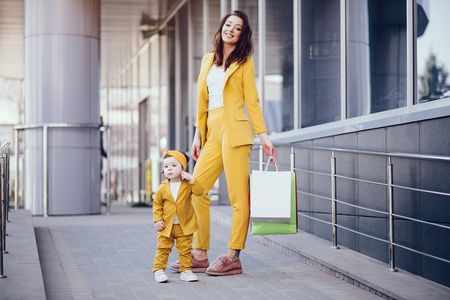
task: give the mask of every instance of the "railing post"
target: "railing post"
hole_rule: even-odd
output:
[[[261,144],[261,147],[259,149],[259,170],[262,171],[263,171],[263,156],[264,154],[263,147]]]
[[[393,180],[393,169],[392,165],[391,156],[388,156],[387,159],[388,160],[387,165],[387,173],[388,205],[388,209],[389,243],[389,271],[393,272],[397,271],[395,267],[394,244],[393,246],[394,241],[393,220],[393,186],[392,188]]]
[[[15,210],[18,210],[18,201],[19,185],[18,187],[19,181],[19,129],[15,129],[15,145],[16,165],[15,180],[14,185],[14,204]]]
[[[48,126],[43,126],[43,179],[43,203],[44,217],[48,217]]]
[[[106,128],[107,132],[107,155],[108,153],[109,157],[107,157],[107,183],[106,181],[107,187],[107,203],[106,214],[109,215],[111,214],[110,200],[110,157],[111,159],[110,146],[111,136],[110,132],[110,128],[109,126]]]
[[[336,211],[336,160],[335,151],[331,151],[331,188],[332,210],[332,245],[331,249],[340,249],[337,245],[337,240]]]
[[[4,154],[5,156],[5,161],[6,163],[5,168],[6,172],[5,177],[5,186],[6,192],[5,196],[6,206],[6,221],[9,222],[9,215],[10,203],[9,205],[10,199],[10,188],[9,184],[10,180],[10,151],[8,147],[8,151]]]
[[[1,156],[1,211],[1,220],[2,234],[1,238],[2,248],[2,253],[4,254],[9,252],[6,249],[6,232],[7,210],[7,202],[6,204],[7,198],[7,167],[6,165],[7,161],[6,157],[6,153],[2,153]]]
[[[3,156],[1,153],[0,162],[0,215],[0,278],[4,278],[8,277],[4,275],[3,266],[3,259],[5,235],[5,229],[3,224],[4,218],[4,217],[3,213],[5,209],[4,202],[5,186],[4,182],[5,177],[4,162]]]
[[[291,171],[292,172],[294,172],[295,164],[295,154],[294,147],[291,147],[290,163]]]

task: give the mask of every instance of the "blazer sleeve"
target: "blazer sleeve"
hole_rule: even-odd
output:
[[[163,202],[162,193],[162,189],[161,187],[157,190],[153,204],[153,219],[154,223],[159,221],[163,220]]]
[[[194,183],[190,184],[192,185],[192,193],[197,196],[199,196],[203,194],[204,192],[204,190],[200,183],[199,183],[197,179],[196,180],[195,178]]]
[[[249,118],[254,130],[256,134],[267,132],[261,108],[258,94],[255,82],[255,77],[254,62],[252,57],[250,56],[244,64],[243,67],[243,81],[244,97],[246,105]]]
[[[200,101],[205,100],[201,97],[203,97],[202,91],[204,82],[200,79],[205,77],[206,75],[204,72],[211,59],[214,54],[212,53],[208,53],[202,59],[200,71],[198,79],[198,93],[197,114],[195,126],[196,127],[201,127],[199,118],[201,117],[200,114],[201,112],[198,110],[202,110],[202,103]],[[203,109],[207,109],[207,107],[203,108]],[[210,99],[206,99],[205,101],[209,100]]]

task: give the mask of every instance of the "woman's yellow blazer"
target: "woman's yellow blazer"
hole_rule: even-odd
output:
[[[198,228],[195,212],[191,202],[192,194],[199,196],[203,194],[204,190],[196,178],[193,184],[183,180],[181,183],[176,201],[173,198],[170,188],[170,184],[169,180],[165,180],[160,186],[156,193],[153,205],[153,221],[156,222],[162,220],[164,221],[166,226],[164,230],[160,231],[158,234],[169,237],[171,233],[175,215],[177,215],[181,228],[184,234],[187,235],[193,234]]]
[[[259,134],[267,131],[264,121],[263,116],[255,83],[255,75],[253,58],[249,56],[244,64],[239,65],[235,62],[230,65],[225,74],[223,89],[223,97],[225,120],[225,132],[230,141],[232,147],[254,144],[254,133]],[[200,73],[198,79],[198,112],[196,126],[200,128],[202,148],[206,142],[207,130],[207,113],[209,102],[209,97],[206,79],[214,60],[214,53],[209,53],[204,56],[202,61]],[[250,121],[250,123],[244,111],[244,102]]]

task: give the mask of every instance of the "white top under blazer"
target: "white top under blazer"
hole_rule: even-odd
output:
[[[209,101],[208,110],[211,110],[219,108],[223,106],[223,85],[225,73],[225,68],[219,68],[213,64],[208,74],[206,79],[207,83],[209,97]]]
[[[174,183],[170,182],[170,187],[173,198],[175,201],[176,202],[178,197],[178,193],[181,185],[181,180],[180,182]],[[175,213],[175,218],[173,224],[180,224],[176,214]]]

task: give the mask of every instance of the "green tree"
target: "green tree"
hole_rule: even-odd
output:
[[[419,77],[421,83],[421,87],[419,92],[420,96],[420,101],[427,100],[429,101],[438,99],[443,97],[445,92],[450,91],[450,87],[447,83],[448,72],[443,64],[439,66],[436,56],[432,51],[429,56],[426,63],[426,67],[423,75]]]

